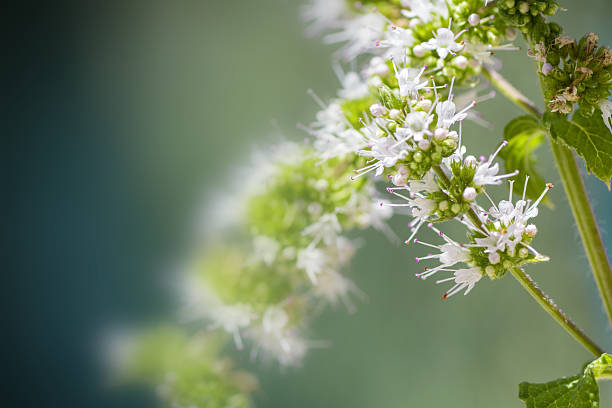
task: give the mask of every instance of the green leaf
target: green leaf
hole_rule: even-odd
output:
[[[538,198],[545,189],[546,183],[538,173],[535,168],[536,160],[534,152],[545,141],[545,131],[537,119],[530,116],[521,116],[514,119],[507,124],[504,129],[504,139],[508,141],[508,145],[500,151],[500,157],[505,160],[505,167],[507,171],[519,170],[518,174],[511,179],[515,181],[514,192],[518,194],[522,194],[526,177],[529,176],[529,181],[527,185],[526,197],[534,200]],[[552,203],[546,196],[542,202],[550,207],[553,207]]]
[[[535,384],[524,382],[519,385],[519,397],[525,404],[526,408],[599,408],[599,390],[596,379],[609,376],[612,372],[612,356],[608,354],[602,354],[601,357],[586,365],[582,374],[566,378],[559,379],[543,384]]]
[[[594,114],[589,117],[584,116],[579,109],[575,113],[568,121],[565,116],[556,114],[550,116],[551,133],[556,140],[560,140],[570,147],[574,148],[579,155],[585,160],[587,170],[603,181],[610,188],[610,180],[612,176],[612,135],[605,125],[601,117],[601,110],[596,110]]]

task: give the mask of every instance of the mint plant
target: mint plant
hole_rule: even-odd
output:
[[[549,142],[607,315],[612,322],[612,271],[582,178],[576,156],[582,157],[588,171],[610,186],[612,174],[612,54],[592,32],[576,40],[564,35],[561,26],[549,20],[561,9],[556,0],[394,0],[382,1],[312,0],[303,9],[310,33],[323,35],[325,42],[340,43],[335,66],[342,86],[334,99],[325,102],[312,93],[321,110],[309,126],[300,126],[311,138],[304,146],[288,144],[262,155],[264,163],[250,170],[240,197],[231,195],[239,221],[207,236],[205,251],[196,250],[182,285],[183,318],[193,323],[186,328],[166,329],[133,341],[123,371],[150,380],[172,407],[248,407],[254,380],[245,374],[234,374],[230,364],[217,363],[219,351],[184,356],[193,339],[196,349],[230,339],[238,349],[249,347],[253,356],[276,360],[283,366],[300,364],[307,350],[318,345],[305,336],[308,323],[324,305],[343,303],[352,311],[352,298],[363,294],[343,273],[356,247],[343,233],[350,229],[374,226],[391,235],[387,222],[392,210],[411,216],[404,243],[422,246],[425,253],[414,261],[425,266],[415,277],[443,284],[442,301],[476,289],[481,279],[498,280],[511,274],[554,320],[595,357],[578,375],[541,384],[521,383],[518,396],[529,407],[597,407],[599,402],[597,381],[612,374],[612,358],[578,327],[523,269],[550,259],[538,251],[538,236],[547,232],[536,224],[538,213],[553,204],[546,195],[553,186],[537,172],[536,148]],[[477,158],[474,148],[464,144],[463,120],[485,121],[477,112],[478,104],[492,98],[498,92],[524,110],[526,114],[508,121],[495,151]],[[519,34],[526,40],[537,73],[546,110],[541,111],[501,75],[494,52],[518,52],[514,42]],[[457,223],[466,230],[463,238],[447,235],[445,223]],[[496,198],[501,185],[508,185],[508,192]],[[375,191],[387,191],[388,197],[383,201]],[[171,367],[153,363],[163,357]],[[345,73],[342,64],[358,68]],[[217,329],[202,335],[200,328]]]

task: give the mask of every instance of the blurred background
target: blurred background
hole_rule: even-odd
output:
[[[100,339],[109,328],[159,321],[174,316],[168,280],[188,244],[200,209],[220,191],[240,188],[240,180],[230,179],[233,167],[244,164],[251,149],[285,137],[297,141],[306,137],[295,125],[311,121],[318,107],[305,92],[311,87],[323,98],[333,97],[339,84],[329,64],[334,48],[305,36],[298,1],[280,0],[237,1],[111,1],[97,2],[27,2],[4,11],[6,29],[3,158],[5,175],[3,225],[5,229],[2,327],[3,397],[6,406],[149,407],[157,403],[146,390],[110,390],[98,354]],[[255,397],[257,407],[520,407],[517,395],[519,381],[544,381],[575,373],[591,356],[542,311],[512,278],[483,282],[468,296],[440,302],[441,288],[414,278],[416,249],[392,245],[379,232],[369,231],[349,273],[370,298],[350,317],[345,310],[327,310],[312,329],[312,337],[331,341],[331,347],[312,351],[301,369],[280,370],[276,367],[251,364],[246,353],[236,355],[240,365],[257,373],[262,389]],[[567,313],[606,349],[612,349],[612,337],[561,187],[551,192],[556,210],[540,210],[538,248],[553,259],[548,263],[527,269]],[[597,31],[603,44],[612,44],[612,4],[607,0],[563,1],[557,19],[571,36]],[[486,153],[501,140],[503,125],[520,112],[501,98],[479,105],[487,120],[498,125],[492,131],[470,124],[465,133],[476,154]],[[524,51],[499,55],[505,63],[503,74],[535,100],[539,100],[535,76]],[[612,196],[600,180],[586,179],[608,248],[612,252]],[[540,170],[560,186],[547,146],[540,150]],[[603,384],[602,407],[612,407],[612,385]],[[406,219],[395,218],[400,234]]]

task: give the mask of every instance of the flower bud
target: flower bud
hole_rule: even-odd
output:
[[[471,26],[475,26],[479,24],[480,22],[480,17],[479,15],[474,13],[475,14],[471,14],[468,18],[468,22]]]
[[[418,144],[419,148],[422,150],[428,150],[430,146],[430,142],[428,139],[424,139],[418,142]]]
[[[389,114],[390,118],[395,119],[399,119],[401,115],[401,111],[397,109],[391,109],[389,112]]]
[[[530,224],[526,226],[525,231],[526,234],[531,237],[535,236],[537,233],[537,228],[534,224]]]
[[[519,257],[524,258],[526,258],[527,257],[529,253],[528,249],[523,247],[524,248],[519,249]]]
[[[519,3],[518,8],[518,9],[521,14],[525,14],[529,12],[529,3],[525,2],[527,1],[523,1]]]
[[[451,131],[447,134],[447,138],[449,138],[457,142],[459,139],[458,135],[456,131]]]
[[[463,198],[467,201],[472,201],[477,197],[477,193],[475,189],[472,187],[466,187],[463,193]]]
[[[316,181],[313,186],[317,191],[321,192],[326,190],[329,184],[327,180],[323,179],[320,179]]]
[[[368,79],[368,85],[377,88],[381,87],[383,84],[382,79],[378,76],[374,76]]]
[[[517,32],[516,29],[512,28],[508,28],[506,31],[506,38],[510,41],[511,41],[515,40],[517,36]]]
[[[292,246],[284,248],[281,254],[283,258],[290,260],[291,260],[295,259],[297,252],[296,248]]]
[[[387,113],[387,109],[379,103],[375,103],[370,106],[370,111],[373,116],[378,117],[385,115]]]
[[[323,209],[321,204],[318,202],[314,202],[310,204],[309,204],[307,208],[309,214],[316,216],[320,215]]]
[[[544,75],[548,75],[552,72],[553,68],[552,64],[548,63],[545,63],[542,67],[542,69],[541,70]]]
[[[490,263],[490,264],[494,265],[499,263],[500,261],[500,256],[498,252],[493,252],[488,255],[488,259]]]
[[[398,187],[402,187],[406,185],[407,179],[406,175],[400,174],[401,173],[396,173],[392,178],[391,180],[394,185]]]
[[[447,129],[443,128],[437,128],[434,132],[434,139],[438,141],[441,141],[445,139],[449,133]]]
[[[413,51],[414,56],[419,57],[423,57],[426,51],[424,47],[420,45],[415,45],[417,46],[414,46],[412,51]]]
[[[432,102],[428,99],[424,99],[420,101],[419,102],[417,105],[419,107],[426,111],[427,111],[431,108]]]
[[[463,70],[464,69],[467,67],[468,63],[468,59],[464,56],[457,56],[453,61],[454,65],[458,68]]]
[[[477,159],[472,155],[470,155],[465,158],[464,163],[466,166],[475,167],[478,163]]]

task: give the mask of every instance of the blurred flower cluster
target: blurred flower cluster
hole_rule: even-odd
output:
[[[121,367],[126,377],[150,382],[171,407],[241,407],[249,405],[247,394],[257,383],[246,374],[233,371],[228,359],[221,356],[221,344],[231,341],[238,350],[249,349],[251,357],[275,361],[282,366],[299,366],[308,349],[323,343],[308,338],[308,323],[327,305],[344,304],[349,312],[355,309],[350,295],[363,296],[355,284],[342,272],[353,256],[357,246],[344,234],[350,229],[377,226],[382,228],[391,211],[377,205],[372,180],[351,181],[352,169],[364,160],[352,155],[325,160],[311,147],[285,142],[257,153],[252,163],[239,178],[242,182],[238,191],[222,193],[223,199],[203,216],[204,236],[197,244],[182,276],[179,292],[181,304],[180,319],[185,325],[152,330],[136,336],[129,342],[132,352],[123,352]]]

